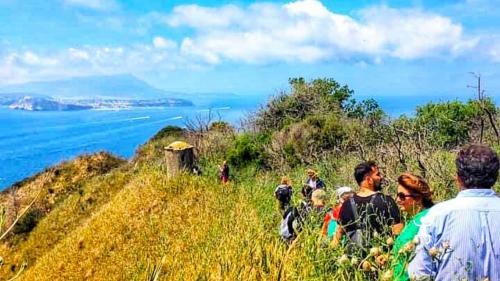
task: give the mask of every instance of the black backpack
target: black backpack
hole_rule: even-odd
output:
[[[290,187],[285,185],[280,185],[277,189],[275,193],[276,198],[281,202],[285,203],[289,203],[291,199],[292,195],[292,191]]]
[[[363,249],[369,246],[370,240],[372,233],[366,233],[366,231],[369,227],[369,222],[370,216],[374,214],[374,202],[377,197],[379,197],[379,193],[376,193],[371,199],[368,205],[366,210],[367,214],[365,214],[364,218],[365,219],[361,220],[359,215],[357,205],[353,197],[350,198],[350,203],[354,217],[354,221],[356,222],[356,228],[353,230],[348,232],[347,235],[351,242],[351,247],[356,246]]]

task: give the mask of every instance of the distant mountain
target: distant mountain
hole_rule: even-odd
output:
[[[11,92],[19,92],[30,93],[38,95],[46,95],[58,99],[62,99],[66,100],[71,99],[75,100],[92,98],[129,100],[148,100],[169,98],[173,97],[165,91],[155,88],[132,75],[127,74],[125,75],[98,76],[79,77],[63,80],[25,83],[25,84],[12,85],[0,89],[0,96],[4,93]]]

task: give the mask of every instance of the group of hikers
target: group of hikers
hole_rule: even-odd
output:
[[[434,205],[431,189],[424,178],[409,172],[402,173],[397,179],[397,192],[394,199],[382,191],[384,179],[375,162],[363,162],[354,168],[354,177],[358,185],[357,192],[345,185],[335,190],[336,202],[334,208],[327,208],[327,195],[324,182],[320,179],[317,172],[311,169],[307,170],[307,178],[301,190],[303,198],[298,207],[292,205],[293,189],[289,178],[284,176],[275,192],[283,218],[280,227],[280,235],[286,242],[293,243],[305,226],[317,226],[325,241],[333,247],[343,245],[349,255],[369,255],[370,243],[379,237],[389,237],[385,246],[392,254],[389,262],[392,273],[391,278],[395,280],[441,280],[500,280],[500,198],[492,188],[498,178],[499,162],[497,154],[488,146],[477,144],[466,145],[459,151],[456,158],[456,183],[459,189],[458,195],[453,199]]]

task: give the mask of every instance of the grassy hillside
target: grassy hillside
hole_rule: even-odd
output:
[[[84,194],[76,193],[71,195],[61,204],[41,220],[25,240],[2,254],[6,262],[3,268],[4,276],[12,275],[9,266],[27,261],[29,265],[18,280],[146,280],[151,274],[153,267],[161,268],[160,280],[332,280],[366,280],[366,274],[356,266],[341,264],[337,261],[343,254],[343,248],[333,249],[324,247],[316,229],[306,229],[292,248],[288,249],[279,239],[278,232],[280,216],[272,194],[280,175],[271,171],[259,171],[251,167],[237,169],[232,185],[222,186],[217,182],[215,165],[205,165],[205,176],[182,175],[172,180],[167,179],[164,167],[160,162],[148,160],[133,167],[120,167],[106,174],[89,179],[83,185]],[[335,173],[326,173],[325,178],[329,186],[352,182],[350,172],[356,161],[335,164],[343,167]],[[299,167],[289,173],[296,184],[302,180],[303,170]],[[385,269],[381,266],[375,273],[382,275]],[[327,163],[317,168],[328,171]]]
[[[6,225],[4,225],[4,231],[30,202],[35,202],[21,218],[4,241],[0,249],[0,254],[4,259],[4,264],[1,268],[1,273],[7,277],[18,270],[23,263],[33,263],[87,217],[104,201],[109,200],[110,195],[122,188],[124,180],[128,174],[125,161],[108,154],[100,152],[92,155],[84,155],[73,160],[62,163],[13,186],[1,193],[0,199],[6,212]]]
[[[281,217],[272,193],[282,175],[290,176],[295,189],[294,204],[301,200],[299,192],[306,168],[316,168],[326,183],[328,195],[333,199],[334,187],[342,185],[356,186],[352,174],[355,164],[370,159],[376,160],[386,178],[385,192],[395,195],[395,178],[403,171],[412,171],[425,177],[433,189],[434,202],[452,198],[458,191],[454,183],[454,157],[456,149],[464,143],[478,141],[487,142],[499,150],[492,124],[485,126],[477,102],[434,104],[424,106],[414,118],[402,117],[395,120],[388,119],[373,101],[358,102],[348,99],[353,91],[330,80],[315,80],[309,83],[299,79],[291,79],[291,93],[276,97],[250,120],[246,131],[239,133],[225,122],[207,122],[186,130],[167,126],[139,149],[133,159],[127,162],[105,153],[84,156],[56,166],[15,185],[0,195],[0,201],[7,212],[3,232],[28,205],[33,204],[0,245],[0,256],[4,259],[0,271],[0,278],[7,279],[18,274],[19,280],[156,280],[208,280],[359,280],[388,279],[387,252],[377,258],[370,256],[364,262],[344,258],[344,247],[332,248],[321,239],[317,225],[308,224],[291,247],[280,241],[278,230]],[[182,174],[171,179],[166,176],[163,147],[180,138],[194,145],[203,175]],[[226,159],[230,162],[232,174],[230,185],[222,186],[217,179],[217,165]],[[371,242],[373,247],[387,246],[386,237],[380,237]]]

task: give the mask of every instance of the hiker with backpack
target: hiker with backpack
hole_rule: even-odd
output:
[[[277,186],[274,193],[277,200],[278,200],[279,204],[280,211],[285,212],[290,206],[291,201],[293,193],[293,189],[291,185],[290,179],[286,176],[283,176],[281,180],[281,184]]]
[[[280,236],[285,242],[290,243],[296,239],[298,232],[302,231],[303,228],[307,223],[313,227],[321,227],[322,219],[323,218],[326,204],[326,194],[324,190],[318,189],[311,194],[311,200],[301,202],[301,204],[299,208],[291,206],[284,214],[280,226]]]
[[[354,195],[354,191],[349,186],[343,186],[336,189],[336,196],[337,204],[334,208],[330,208],[325,215],[323,224],[322,233],[323,237],[328,240],[331,240],[335,235],[338,223],[340,211],[344,202],[350,199]]]
[[[307,169],[307,178],[302,189],[302,193],[306,200],[310,200],[313,192],[318,189],[324,189],[325,185],[323,181],[319,178],[318,174],[315,170],[311,169]]]
[[[351,249],[356,249],[363,251],[367,248],[372,238],[376,236],[388,236],[400,234],[403,225],[398,207],[394,200],[381,192],[383,178],[376,163],[371,161],[362,163],[355,167],[354,176],[359,186],[359,191],[352,197],[344,203],[339,214],[339,224],[333,244],[337,245],[344,234],[348,237],[349,244]]]

